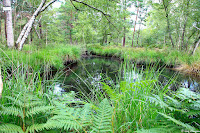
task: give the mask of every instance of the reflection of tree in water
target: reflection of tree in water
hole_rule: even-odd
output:
[[[170,89],[175,91],[179,88],[181,87],[188,88],[192,91],[199,92],[200,92],[200,85],[199,87],[200,80],[199,78],[190,76],[188,75],[184,75],[182,74],[169,69],[164,69],[162,74],[159,79],[163,84],[164,85],[166,85],[170,79],[170,78],[174,77],[173,80],[174,80],[172,84],[169,87]]]
[[[97,82],[106,82],[107,84],[111,84],[115,83],[115,82],[118,77],[119,71],[121,67],[121,62],[117,60],[113,60],[110,58],[86,58],[79,62],[78,64],[70,75],[66,77],[61,77],[60,80],[64,82],[65,85],[69,85],[64,89],[67,91],[79,91],[80,89],[86,93],[90,93],[90,88],[94,88],[100,90],[99,88],[101,88],[101,84]],[[200,92],[199,86],[199,82],[200,80],[184,75],[169,69],[164,69],[159,77],[159,82],[163,84],[163,86],[169,84],[170,79],[174,82],[167,87],[170,89],[176,91],[178,88],[183,87],[188,88],[193,91],[197,91]],[[123,72],[121,72],[121,80],[123,80],[124,76]],[[137,74],[134,75],[137,76]]]
[[[80,63],[79,61],[78,65],[74,71],[66,78],[65,77],[65,81],[63,77],[62,76],[60,80],[64,80],[64,82],[65,85],[70,85],[71,87],[66,88],[66,91],[70,91],[72,90],[77,91],[80,89],[85,91],[89,93],[90,92],[89,88],[100,88],[100,84],[97,82],[107,82],[107,83],[115,81],[116,77],[118,73],[119,67],[120,69],[121,64],[119,61],[110,59],[111,58],[85,58],[87,59],[83,59]]]

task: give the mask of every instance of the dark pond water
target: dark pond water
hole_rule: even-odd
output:
[[[122,80],[123,78],[123,74],[119,73],[119,71],[122,65],[122,62],[118,60],[110,58],[95,57],[86,57],[88,58],[83,58],[81,62],[78,62],[78,65],[74,67],[69,70],[65,70],[65,74],[60,78],[60,81],[62,81],[62,83],[61,87],[66,91],[74,91],[83,90],[87,93],[89,93],[91,86],[95,86],[97,82],[106,82],[112,84],[116,82],[116,80],[120,80],[119,78],[120,76]],[[177,90],[178,88],[183,87],[188,88],[193,91],[200,92],[200,79],[196,77],[188,76],[190,75],[185,75],[175,71],[165,68],[166,69],[162,69],[162,71],[159,77],[159,81],[164,85],[168,83],[169,81],[173,79],[173,83],[168,87],[173,90]],[[137,66],[139,70],[143,66]]]

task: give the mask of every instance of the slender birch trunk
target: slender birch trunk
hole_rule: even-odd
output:
[[[42,1],[37,9],[34,13],[30,20],[28,22],[24,27],[17,40],[16,45],[17,45],[19,50],[22,50],[24,42],[25,42],[32,28],[33,24],[34,23],[36,18],[39,14],[44,5],[46,1],[47,0],[42,0]]]
[[[199,45],[200,41],[200,35],[196,41],[195,41],[193,50],[191,54],[191,55],[195,55],[194,54]]]
[[[42,0],[42,1],[39,6],[34,13],[31,18],[28,22],[24,27],[21,32],[16,42],[16,47],[20,50],[22,50],[24,43],[26,40],[33,26],[33,22],[34,23],[37,16],[42,12],[49,6],[55,2],[57,0],[52,0],[45,5],[46,1],[47,0]]]
[[[11,4],[11,0],[3,0],[3,4],[5,8],[6,7],[9,9],[5,11],[6,18],[5,20],[6,26],[5,24],[6,28],[7,43],[7,45],[9,48],[13,48],[14,46],[14,36],[13,32],[12,19],[12,15]]]
[[[1,72],[1,66],[0,68],[0,99],[2,97],[3,85]]]

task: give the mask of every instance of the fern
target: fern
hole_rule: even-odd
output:
[[[46,101],[39,98],[35,95],[28,91],[25,91],[25,92],[17,94],[13,94],[13,97],[9,96],[4,97],[8,99],[8,103],[4,105],[1,106],[0,114],[3,116],[7,117],[8,116],[15,116],[10,119],[14,119],[12,124],[4,124],[0,125],[1,130],[0,130],[2,133],[13,132],[23,132],[23,130],[28,133],[29,132],[40,131],[44,129],[45,129],[44,124],[39,124],[41,123],[35,124],[33,123],[37,123],[36,121],[40,119],[41,121],[38,122],[45,121],[41,119],[44,118],[44,114],[47,115],[49,114],[52,109],[54,109],[54,106],[46,105],[47,104]],[[22,122],[16,122],[15,125],[13,124],[17,119]],[[41,117],[37,117],[38,114]],[[30,121],[31,121],[31,123],[27,123]],[[21,126],[21,127],[19,126],[20,124]],[[34,119],[35,117],[35,121]]]
[[[34,107],[30,109],[26,112],[26,117],[31,117],[32,115],[36,115],[36,114],[48,112],[52,109],[54,109],[54,106],[37,106],[39,107]]]
[[[161,108],[165,108],[166,110],[166,112],[164,113],[160,113],[159,111],[159,114],[177,124],[177,125],[187,129],[188,130],[193,131],[197,131],[195,130],[200,129],[200,123],[199,119],[200,115],[200,95],[197,93],[193,92],[188,89],[184,88],[181,88],[181,89],[170,96],[167,96],[167,95],[163,98],[157,95],[153,95],[153,97],[149,97],[149,99],[153,101],[154,103],[158,104]]]
[[[185,128],[190,131],[197,131],[195,128],[187,124],[173,118],[168,115],[167,115],[163,113],[158,112],[160,113],[158,114],[160,114],[166,118],[169,119],[178,125],[179,125]]]
[[[2,124],[4,125],[0,125],[0,132],[3,133],[24,133],[20,126],[19,126],[12,124]]]
[[[73,107],[69,107],[64,104],[62,104],[63,100],[62,102],[58,102],[54,101],[56,108],[54,111],[54,116],[48,120],[46,124],[45,123],[45,127],[47,130],[57,128],[67,130],[73,130],[71,129],[80,130],[85,130],[85,127],[91,125],[90,119],[91,121],[91,106],[89,103],[78,107],[78,106]],[[77,101],[78,104],[80,101]],[[77,103],[76,102],[76,101],[73,102]]]
[[[112,112],[113,114],[112,108],[110,104],[107,99],[105,99],[98,105],[98,109],[96,110],[96,114],[94,114],[94,123],[92,127],[93,131],[94,132],[103,133],[107,132],[111,132],[112,130],[111,131],[112,127],[111,124]]]
[[[28,127],[27,126],[26,133],[35,133],[35,131],[40,132],[38,131],[43,131],[45,128],[45,124],[34,124],[32,125]]]

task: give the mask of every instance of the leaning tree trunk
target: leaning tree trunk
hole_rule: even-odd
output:
[[[26,40],[32,28],[33,24],[34,23],[37,16],[42,12],[49,6],[57,0],[52,0],[48,3],[45,5],[44,5],[46,2],[46,0],[42,0],[42,1],[37,9],[34,13],[31,18],[28,22],[24,27],[21,32],[16,42],[16,47],[20,50],[22,50],[24,43]]]
[[[12,19],[12,15],[11,4],[11,0],[3,0],[3,4],[6,9],[5,11],[6,19],[5,18],[6,26],[5,24],[6,28],[7,43],[7,45],[9,48],[13,48],[14,46],[14,36],[13,32]]]
[[[20,51],[23,47],[23,45],[27,38],[32,28],[33,24],[34,23],[36,18],[39,14],[44,5],[46,1],[47,0],[42,0],[41,4],[39,6],[36,11],[35,11],[33,15],[26,25],[24,27],[19,36],[17,40],[16,45]]]
[[[194,55],[195,52],[198,47],[198,46],[200,42],[200,35],[196,41],[195,40],[193,51],[192,50],[191,55]]]

